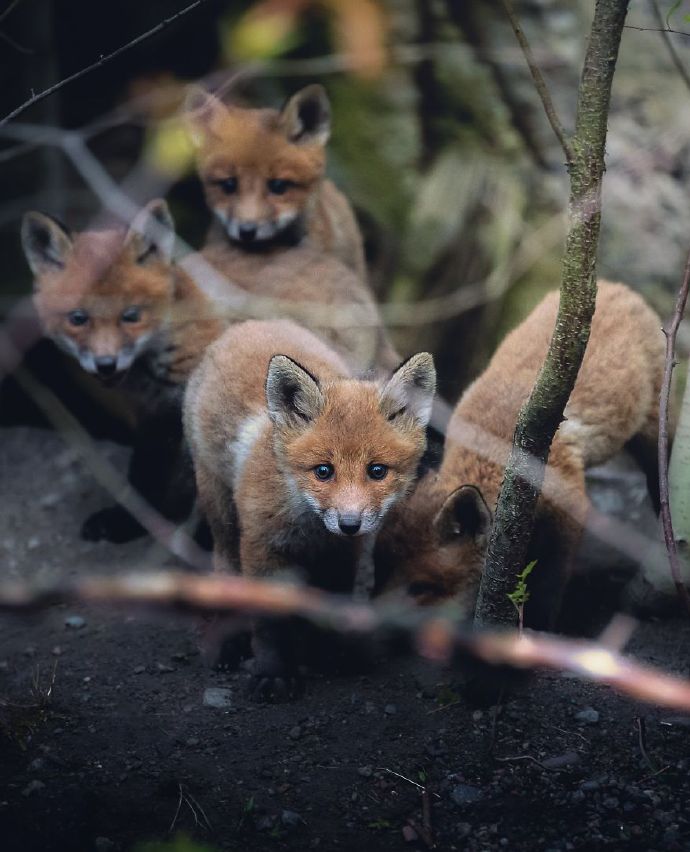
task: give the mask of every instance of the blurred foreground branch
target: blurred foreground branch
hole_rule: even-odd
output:
[[[191,613],[230,613],[246,615],[302,616],[336,630],[369,634],[382,629],[402,629],[415,637],[419,653],[426,658],[438,662],[448,662],[456,652],[464,653],[492,665],[506,665],[521,669],[547,668],[570,671],[583,678],[608,685],[633,698],[675,709],[690,710],[690,682],[633,662],[622,656],[618,649],[629,636],[631,624],[626,620],[612,623],[601,642],[566,640],[548,634],[475,632],[457,623],[457,611],[424,609],[391,601],[373,605],[358,603],[310,588],[219,574],[201,577],[182,573],[162,572],[124,575],[107,578],[88,577],[73,581],[49,583],[0,583],[0,612],[23,613],[37,612],[58,604],[74,603],[139,606],[165,610],[176,609]]]

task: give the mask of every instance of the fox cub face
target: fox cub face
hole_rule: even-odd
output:
[[[298,504],[306,504],[320,517],[329,532],[343,536],[358,536],[375,531],[389,508],[410,488],[426,444],[425,433],[435,389],[435,371],[432,358],[428,353],[420,353],[402,364],[383,387],[371,382],[348,379],[323,384],[287,356],[277,355],[272,358],[267,374],[266,393],[269,416],[274,428],[274,450]]]
[[[191,88],[186,103],[186,118],[191,137],[197,149],[197,163],[208,205],[220,221],[229,238],[248,247],[272,241],[294,230],[299,233],[311,196],[323,177],[325,166],[325,146],[330,134],[330,107],[324,89],[318,85],[311,85],[293,95],[280,112],[269,109],[249,109],[226,105],[214,96],[198,87]]]
[[[396,510],[379,537],[376,556],[390,587],[397,587],[419,604],[430,605],[453,599],[461,605],[473,606],[476,596],[485,559],[492,522],[492,514],[479,489],[471,485],[464,485],[449,493],[438,489],[437,474],[429,473],[409,499]]]
[[[21,235],[24,252],[35,278],[34,303],[45,333],[78,361],[84,370],[110,382],[122,377],[140,354],[152,345],[173,299],[174,286],[170,264],[174,241],[174,227],[165,201],[158,200],[151,203],[139,213],[126,233],[115,229],[80,233],[73,238],[65,228],[50,217],[37,212],[26,213],[22,224]]]

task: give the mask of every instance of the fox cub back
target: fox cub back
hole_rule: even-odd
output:
[[[559,298],[558,292],[549,294],[519,327],[506,337],[483,374],[465,391],[449,423],[441,469],[425,476],[409,499],[397,506],[379,537],[378,566],[382,585],[401,586],[420,603],[432,603],[453,598],[469,609],[474,606],[498,495],[518,413],[529,394],[545,356],[556,318]],[[630,442],[636,445],[653,493],[656,481],[655,447],[658,425],[657,405],[663,366],[663,343],[660,320],[642,298],[623,285],[600,282],[590,340],[579,376],[552,446],[538,509],[530,559],[538,558],[532,577],[541,598],[530,602],[533,626],[547,626],[576,548],[589,506],[585,491],[584,469],[608,459]]]
[[[363,280],[366,276],[361,236],[349,202],[325,176],[326,144],[330,135],[330,106],[324,89],[319,85],[310,85],[293,95],[281,110],[248,108],[226,105],[213,95],[198,87],[191,88],[186,104],[187,124],[197,151],[197,165],[208,205],[217,218],[227,240],[245,252],[295,245],[305,236],[319,250],[334,254]]]

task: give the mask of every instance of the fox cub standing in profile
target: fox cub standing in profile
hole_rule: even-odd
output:
[[[483,374],[465,391],[449,423],[443,461],[438,472],[427,474],[407,501],[398,505],[379,536],[377,558],[384,584],[401,585],[422,604],[453,598],[468,608],[474,607],[495,507],[519,409],[527,399],[544,358],[555,323],[559,300],[558,292],[549,294],[519,327],[506,337]],[[585,521],[589,504],[585,492],[584,469],[607,461],[627,444],[646,472],[650,493],[658,508],[658,472],[656,462],[658,403],[665,354],[660,319],[641,297],[622,284],[600,282],[589,343],[581,370],[550,452],[529,559],[538,559],[533,575],[535,591],[527,605],[525,618],[535,627],[549,626]]]
[[[373,538],[389,508],[410,489],[426,444],[425,432],[435,388],[435,372],[431,356],[421,352],[403,363],[385,383],[351,378],[345,362],[316,337],[288,320],[247,322],[231,327],[208,351],[187,387],[184,410],[185,433],[193,456],[199,500],[213,534],[215,568],[222,570],[234,569],[239,531],[239,566],[248,576],[271,576],[285,569],[297,570],[307,582],[331,591],[351,592],[359,560],[370,559]],[[288,638],[277,639],[264,631],[254,632],[255,673],[270,680],[290,673],[293,655]]]
[[[81,367],[107,384],[120,383],[131,394],[137,411],[138,424],[129,473],[129,481],[152,505],[164,510],[172,470],[179,461],[182,443],[181,410],[184,385],[208,344],[219,336],[225,326],[213,316],[210,303],[192,280],[171,261],[175,228],[164,200],[151,201],[137,216],[128,231],[114,228],[100,231],[85,231],[73,237],[62,225],[44,214],[29,211],[24,217],[21,234],[24,252],[35,278],[34,303],[45,334],[80,362]],[[81,535],[90,540],[126,541],[144,533],[143,528],[124,508],[117,506],[98,511],[84,522]]]
[[[281,110],[245,108],[227,105],[197,86],[191,89],[186,102],[186,117],[191,137],[197,149],[197,165],[208,205],[218,221],[208,241],[229,242],[243,252],[254,252],[294,246],[304,238],[317,250],[334,255],[362,280],[366,277],[362,240],[353,212],[347,200],[325,176],[326,147],[330,132],[330,106],[324,89],[319,85],[310,85],[293,95]]]

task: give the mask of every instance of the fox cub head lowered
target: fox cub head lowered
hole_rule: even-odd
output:
[[[324,89],[319,85],[309,85],[290,98],[281,111],[270,109],[251,109],[226,105],[213,95],[198,87],[191,88],[186,103],[186,118],[191,137],[197,149],[197,165],[209,207],[219,219],[229,238],[248,247],[270,242],[292,233],[299,234],[311,200],[325,174],[325,147],[330,134],[330,106]]]
[[[321,383],[305,369],[287,356],[277,355],[270,360],[266,384],[266,396],[269,416],[274,428],[274,451],[296,497],[307,504],[321,519],[329,532],[342,536],[363,535],[377,530],[388,509],[410,488],[426,444],[425,433],[435,389],[435,372],[432,356],[420,352],[402,364],[383,387],[373,382],[343,379]]]
[[[150,203],[138,214],[128,231],[117,229],[84,232],[73,237],[61,224],[43,213],[30,212],[25,215],[21,231],[23,249],[35,278],[34,303],[45,333],[78,361],[84,370],[108,382],[122,377],[138,357],[155,343],[175,295],[175,284],[170,263],[174,244],[174,227],[165,201],[157,200]]]

